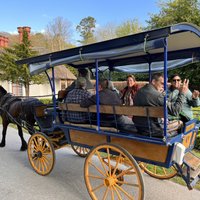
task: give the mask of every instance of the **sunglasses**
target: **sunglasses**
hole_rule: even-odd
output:
[[[173,82],[180,82],[182,80],[178,79],[173,79]]]

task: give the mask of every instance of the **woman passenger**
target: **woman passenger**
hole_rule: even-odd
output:
[[[122,90],[121,90],[120,94],[121,92],[121,97],[123,105],[128,105],[132,106],[133,104],[133,100],[135,96],[135,95],[139,88],[135,78],[133,75],[128,75],[127,78],[127,86]]]

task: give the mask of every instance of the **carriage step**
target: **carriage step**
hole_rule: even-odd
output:
[[[190,178],[194,180],[194,178],[195,180],[198,175],[200,179],[200,167],[195,170],[191,170],[190,173]]]
[[[194,171],[195,171],[200,168],[200,158],[194,155],[193,153],[189,152],[185,154],[184,159],[184,163],[186,163],[189,167],[190,165],[190,168]]]

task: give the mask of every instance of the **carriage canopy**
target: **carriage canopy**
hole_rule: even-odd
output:
[[[143,73],[149,71],[149,64],[151,64],[151,71],[159,71],[163,70],[164,50],[164,46],[168,45],[168,69],[180,67],[193,62],[199,61],[200,55],[200,28],[194,25],[186,23],[182,23],[158,29],[143,32],[119,38],[97,43],[56,52],[51,53],[18,61],[15,63],[20,64],[29,64],[31,74],[34,75],[42,72],[52,67],[63,64],[67,64],[77,68],[83,68],[85,67],[94,68],[96,60],[98,59],[98,67],[107,67],[112,70],[122,71],[130,73]],[[167,45],[165,39],[167,37]]]

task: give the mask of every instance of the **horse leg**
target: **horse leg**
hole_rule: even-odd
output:
[[[17,125],[18,129],[18,133],[21,139],[22,145],[20,149],[20,151],[24,151],[27,150],[27,144],[23,136],[23,134],[22,127],[19,125]]]
[[[6,143],[6,136],[7,128],[9,123],[6,121],[7,122],[3,121],[3,126],[2,135],[2,139],[0,145],[0,147],[5,147]]]

